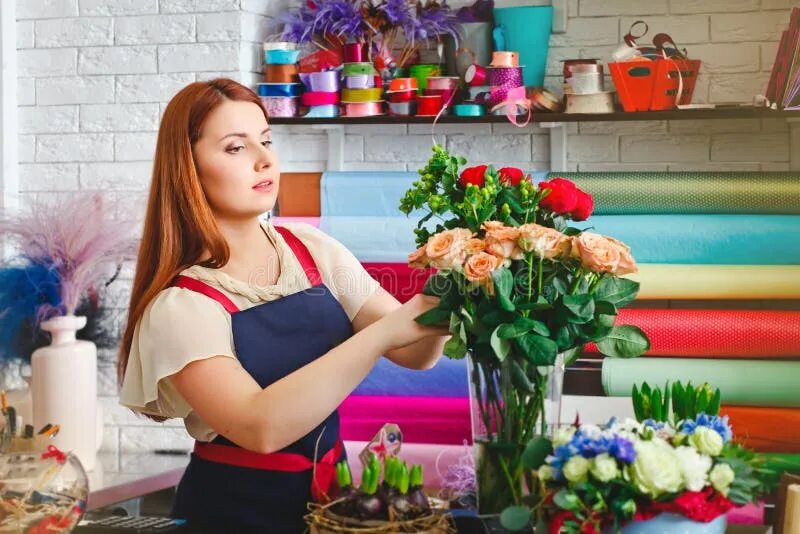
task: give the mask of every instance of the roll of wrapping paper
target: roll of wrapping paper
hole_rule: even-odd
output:
[[[381,115],[383,114],[383,102],[363,102],[361,103],[344,103],[345,111],[345,116],[354,117],[363,117]]]
[[[302,84],[274,83],[262,83],[257,84],[259,97],[292,97],[300,95],[302,88]]]
[[[346,88],[341,90],[341,99],[343,103],[356,103],[377,102],[382,100],[383,94],[382,88],[349,89]]]
[[[573,181],[581,188],[594,196],[596,214],[716,213],[800,214],[800,173],[794,172],[632,172],[568,173],[550,173],[549,177],[562,176]]]
[[[685,215],[657,214],[653,215],[593,215],[590,220],[572,225],[583,229],[591,227],[593,232],[611,236],[630,246],[637,261],[643,263],[796,265],[800,263],[800,215],[771,215],[689,214]]]
[[[415,295],[421,293],[427,280],[434,271],[431,269],[418,269],[410,267],[405,263],[372,262],[374,263],[362,263],[364,269],[388,292],[396,298],[402,303],[406,302]]]
[[[629,324],[639,326],[648,336],[652,345],[647,356],[661,356],[703,358],[713,357],[732,358],[800,359],[800,311],[688,309],[657,309],[625,308],[620,310],[616,324]],[[597,353],[595,344],[588,344],[584,352]]]
[[[641,286],[638,296],[640,300],[682,299],[727,300],[760,299],[764,300],[783,299],[800,299],[800,265],[687,265],[665,264],[639,264],[639,272],[626,277],[640,282]]]
[[[367,62],[354,62],[352,63],[344,63],[342,68],[344,76],[367,75],[375,75],[375,70],[372,64]]]
[[[280,84],[296,83],[300,83],[299,72],[297,64],[267,64],[265,67],[265,82],[270,83],[282,83]]]
[[[286,172],[281,174],[278,192],[278,206],[280,214],[284,216],[319,217],[321,205],[320,198],[321,173]]]
[[[728,416],[732,427],[735,440],[747,447],[760,452],[787,453],[800,453],[800,409],[744,406],[723,406],[720,411],[720,415]],[[800,468],[799,455],[794,463]],[[726,392],[722,391],[723,399]]]
[[[710,383],[721,390],[725,404],[739,406],[800,407],[800,361],[727,360],[662,358],[604,358],[602,365],[602,385],[607,396],[631,396],[632,386],[644,382],[654,385],[662,385],[669,381],[691,382],[695,384]]]

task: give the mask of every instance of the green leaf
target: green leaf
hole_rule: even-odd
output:
[[[672,386],[672,401],[674,414],[676,423],[685,418],[685,408],[683,387],[680,381],[676,381]]]
[[[646,419],[643,409],[643,401],[642,394],[638,390],[638,389],[635,383],[632,389],[632,397],[633,407],[636,419],[639,423]]]
[[[446,356],[452,359],[462,359],[466,355],[467,349],[466,343],[458,336],[453,336],[444,344],[443,352]]]
[[[522,316],[518,316],[513,323],[504,324],[500,326],[498,336],[503,339],[510,339],[519,337],[531,331],[544,336],[549,336],[550,332],[548,327],[543,322]]]
[[[502,511],[500,518],[500,522],[503,528],[512,532],[522,531],[528,527],[531,517],[532,512],[528,507],[522,506],[511,506]]]
[[[519,338],[516,338],[514,341],[522,352],[522,354],[531,364],[539,366],[546,366],[553,365],[558,351],[558,345],[551,339],[535,334],[527,334]]]
[[[711,401],[708,407],[708,415],[718,415],[719,413],[721,401],[721,391],[717,388]]]
[[[575,511],[580,510],[580,500],[573,492],[565,488],[560,490],[554,495],[553,502],[559,507],[566,510]]]
[[[602,300],[595,300],[595,313],[599,315],[618,315],[618,308],[612,303],[608,301]]]
[[[696,399],[696,405],[697,413],[707,413],[707,410],[709,399],[703,390],[699,390]]]
[[[544,464],[547,456],[553,453],[552,441],[542,436],[537,436],[528,442],[521,458],[522,463],[525,468],[531,470],[537,469]]]
[[[568,287],[567,282],[560,278],[557,277],[552,280],[552,285],[556,290],[559,293],[563,295],[567,295],[569,291]]]
[[[639,290],[640,284],[629,279],[607,276],[601,280],[594,293],[596,299],[610,302],[619,308],[626,305],[635,300]]]
[[[572,345],[573,345],[573,336],[571,330],[565,326],[561,326],[556,333],[555,341],[559,350],[562,350]]]
[[[451,291],[455,283],[448,274],[436,273],[429,277],[425,284],[422,292],[426,295],[441,297],[445,295],[450,291]]]
[[[581,345],[560,352],[564,358],[564,363],[568,366],[575,362],[581,355],[584,347]]]
[[[595,308],[595,302],[591,295],[587,294],[579,294],[577,295],[565,295],[562,300],[564,306],[568,309],[571,314],[569,321],[573,323],[582,324],[589,322],[594,318]]]
[[[511,380],[514,387],[522,392],[529,394],[536,393],[536,388],[534,383],[532,383],[526,375],[524,370],[517,361],[512,358],[508,360],[510,367]]]
[[[622,325],[620,326],[615,326],[606,338],[597,342],[597,346],[601,353],[607,356],[627,358],[637,357],[650,349],[650,342],[642,330],[635,326],[629,325]]]
[[[505,360],[509,353],[511,348],[510,343],[507,339],[499,338],[499,332],[503,325],[499,326],[491,333],[490,344],[497,358],[501,362]]]
[[[662,421],[662,397],[660,389],[656,388],[653,393],[651,399],[652,419],[659,422]]]
[[[515,308],[514,304],[510,299],[511,292],[513,288],[513,276],[509,270],[505,268],[501,268],[492,272],[492,278],[494,282],[496,296],[501,308],[507,311],[513,311]]]
[[[663,417],[663,421],[668,421],[670,412],[670,389],[668,381],[665,385],[663,405],[662,408]]]
[[[442,324],[449,321],[451,312],[448,310],[436,307],[416,317],[415,319],[419,324],[430,326]]]
[[[553,305],[540,295],[536,302],[526,303],[521,303],[516,305],[517,309],[522,310],[542,311],[545,310],[552,309]]]

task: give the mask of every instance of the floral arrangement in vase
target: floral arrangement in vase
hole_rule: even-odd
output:
[[[698,388],[677,382],[663,391],[643,384],[641,389],[633,387],[633,401],[636,420],[629,419],[621,422],[612,419],[605,428],[587,424],[577,424],[557,430],[551,442],[540,440],[530,443],[526,460],[541,488],[528,506],[509,507],[500,518],[504,526],[513,531],[525,528],[535,510],[541,512],[549,533],[577,533],[626,532],[625,525],[633,522],[640,527],[636,532],[692,532],[691,524],[707,524],[702,532],[725,532],[725,513],[733,508],[752,502],[769,491],[775,480],[775,473],[766,467],[763,459],[733,441],[733,433],[727,418],[719,416],[720,392],[706,384]],[[648,522],[652,524],[653,530],[645,530]]]
[[[131,235],[132,226],[129,221],[113,220],[115,207],[98,194],[84,194],[62,199],[56,202],[33,201],[19,213],[5,213],[0,221],[0,233],[8,238],[17,252],[0,265],[0,314],[4,318],[0,323],[0,360],[28,360],[35,349],[47,344],[48,340],[38,328],[43,321],[58,315],[79,315],[87,317],[88,323],[84,335],[101,347],[114,345],[115,341],[110,328],[105,323],[111,310],[102,305],[102,293],[117,277],[124,261],[135,257],[135,243]]]
[[[415,231],[418,249],[409,255],[410,266],[438,270],[426,282],[425,293],[441,297],[439,305],[416,319],[423,324],[449,323],[452,336],[445,346],[445,355],[453,359],[469,356],[479,511],[483,513],[498,513],[511,504],[519,504],[534,482],[523,470],[522,457],[526,444],[537,435],[547,435],[556,423],[559,409],[564,367],[579,357],[585,344],[592,342],[608,357],[635,357],[649,349],[649,339],[637,326],[615,325],[618,310],[635,299],[640,285],[620,276],[636,271],[636,264],[627,246],[615,239],[569,226],[568,221],[583,221],[593,213],[593,198],[566,179],[557,178],[536,184],[518,168],[481,165],[463,169],[466,160],[434,145],[432,158],[402,199],[400,208],[405,214],[423,213]]]
[[[450,9],[446,1],[429,0],[423,1],[410,0],[309,0],[275,18],[282,28],[278,38],[286,41],[311,45],[324,50],[337,49],[350,42],[366,43],[370,57],[379,69],[391,66],[405,67],[413,60],[416,52],[423,46],[432,41],[439,41],[447,34],[458,40],[459,23],[455,12]]]

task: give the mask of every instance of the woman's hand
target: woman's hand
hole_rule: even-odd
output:
[[[449,325],[435,326],[426,326],[416,322],[415,318],[439,305],[439,298],[422,294],[417,294],[404,304],[384,316],[376,323],[376,327],[380,328],[384,331],[390,350],[407,346],[424,338],[449,335]]]

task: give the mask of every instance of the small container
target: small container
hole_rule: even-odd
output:
[[[592,94],[566,94],[566,108],[565,113],[599,114],[613,113],[615,111],[614,106],[614,92],[611,91]]]
[[[571,90],[570,93],[578,95],[584,95],[601,93],[604,91],[603,80],[603,75],[597,71],[593,73],[573,73],[567,80],[567,84]]]

